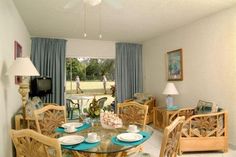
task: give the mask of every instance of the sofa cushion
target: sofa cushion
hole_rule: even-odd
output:
[[[39,109],[43,107],[43,103],[39,97],[33,97],[33,98],[28,100],[26,104],[26,117],[33,118],[34,118],[33,112],[35,112],[33,111]]]
[[[141,104],[144,104],[146,101],[151,99],[152,95],[145,93],[135,93],[134,96],[134,101],[135,101]]]
[[[196,113],[199,114],[209,113],[213,112],[217,112],[216,105],[216,104],[212,102],[202,101],[204,100],[199,100],[199,101],[196,108]]]

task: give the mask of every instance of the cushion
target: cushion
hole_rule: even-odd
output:
[[[33,118],[34,118],[34,113],[33,115],[34,110],[35,110],[39,109],[43,107],[43,103],[39,97],[33,97],[33,98],[28,100],[26,104],[26,117]]]
[[[204,100],[199,100],[198,105],[197,103],[196,113],[199,114],[209,113],[213,112],[217,112],[217,109],[215,108],[217,108],[215,103],[211,102],[203,101]]]
[[[135,93],[134,96],[134,101],[135,101],[141,104],[144,104],[146,101],[151,99],[152,95],[145,93]]]

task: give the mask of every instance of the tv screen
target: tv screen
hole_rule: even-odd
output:
[[[44,96],[44,95],[52,93],[52,79],[48,77],[39,77],[41,78],[36,78],[32,80],[31,85],[31,92],[32,94],[30,95],[35,96]]]

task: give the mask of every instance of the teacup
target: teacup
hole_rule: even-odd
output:
[[[87,139],[92,142],[97,141],[98,137],[97,133],[93,132],[89,133],[88,134]]]
[[[129,125],[128,130],[131,132],[137,132],[138,130],[137,126],[135,125]]]
[[[76,129],[74,125],[71,125],[65,128],[66,133],[67,132],[74,132]]]

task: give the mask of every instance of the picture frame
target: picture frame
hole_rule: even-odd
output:
[[[183,79],[183,62],[182,49],[178,49],[176,50],[175,50],[167,52],[167,80],[170,81],[182,81]]]
[[[14,59],[19,58],[17,57],[22,57],[22,46],[16,41],[14,41]],[[15,76],[15,84],[20,84],[22,81],[22,77],[20,76]]]

